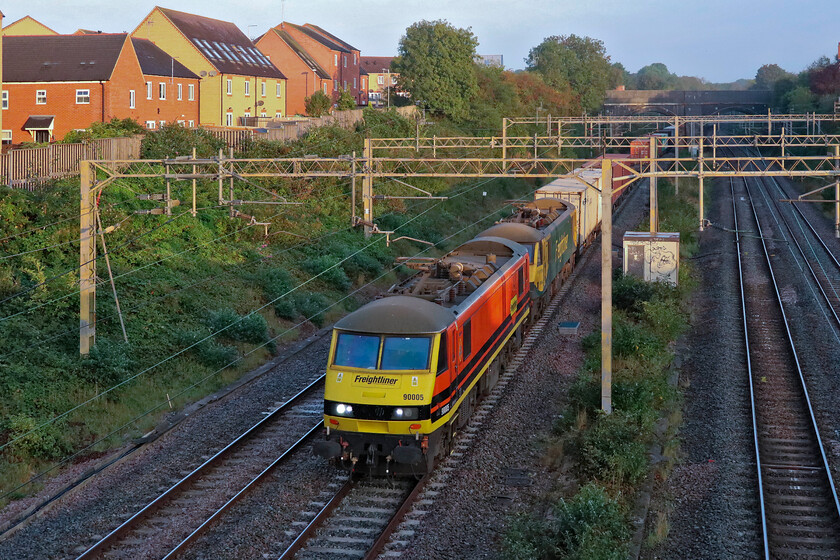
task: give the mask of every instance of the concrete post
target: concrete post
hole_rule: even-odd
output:
[[[651,234],[658,231],[658,204],[657,181],[656,175],[649,177],[650,202],[649,203],[649,226]],[[651,135],[649,142],[649,168],[651,173],[655,173],[657,170],[656,158],[657,138]]]
[[[601,321],[601,410],[608,414],[612,412],[612,398],[611,394],[612,374],[612,190],[612,161],[605,158],[602,161],[602,184],[601,195],[602,215],[601,238],[601,282],[602,286]]]
[[[373,179],[372,172],[373,171],[371,142],[369,138],[364,139],[364,153],[363,151],[364,167],[362,186],[363,212],[363,220],[365,221],[364,230],[365,237],[370,237],[373,231],[372,224],[374,223],[373,208],[373,192],[372,183]]]
[[[698,166],[698,173],[699,191],[698,195],[699,199],[699,231],[704,231],[704,192],[703,159],[704,139],[701,135],[699,139]]]
[[[94,209],[95,199],[91,191],[94,178],[94,171],[90,162],[86,160],[80,162],[80,307],[80,355],[88,355],[91,348],[95,343],[95,286],[96,264],[95,214]]]

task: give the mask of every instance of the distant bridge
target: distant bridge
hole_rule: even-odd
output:
[[[767,113],[772,99],[772,92],[756,90],[732,91],[681,91],[659,90],[628,90],[622,91],[614,90],[607,92],[604,102],[603,111],[604,116],[629,116],[650,113],[674,116],[705,116],[731,113],[758,114]]]

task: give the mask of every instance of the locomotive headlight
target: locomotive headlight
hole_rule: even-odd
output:
[[[400,420],[412,420],[418,418],[419,414],[419,409],[416,407],[400,407],[393,410],[393,419]]]
[[[335,410],[336,414],[342,416],[351,416],[353,411],[352,406],[348,404],[340,403],[336,405]]]

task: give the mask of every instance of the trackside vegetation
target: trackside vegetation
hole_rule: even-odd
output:
[[[678,231],[681,235],[681,261],[678,287],[645,283],[616,271],[613,291],[614,319],[613,342],[613,414],[605,415],[600,412],[600,331],[592,333],[582,340],[586,358],[570,390],[568,406],[546,443],[546,462],[557,483],[554,491],[536,511],[521,513],[512,518],[503,543],[504,557],[520,560],[566,558],[580,560],[623,559],[627,557],[630,538],[629,513],[637,490],[651,469],[647,448],[656,440],[655,426],[658,420],[680,408],[679,390],[669,384],[670,365],[674,356],[674,343],[687,328],[689,299],[696,282],[689,257],[696,252],[696,199],[687,193],[696,191],[681,181],[682,192],[677,196],[671,184],[660,181],[661,231]],[[659,476],[667,476],[666,467],[657,466]],[[574,484],[563,483],[569,476]]]
[[[240,210],[269,225],[268,232],[248,219],[232,218],[217,201],[217,182],[198,182],[198,216],[189,214],[190,182],[172,182],[172,197],[183,201],[170,215],[137,215],[160,203],[137,198],[141,194],[165,192],[163,179],[119,180],[105,188],[98,203],[103,227],[116,226],[106,237],[111,267],[129,341],[124,341],[105,262],[98,261],[96,345],[86,358],[78,355],[79,180],[62,180],[34,192],[0,188],[0,412],[0,504],[38,489],[32,478],[68,461],[94,458],[149,431],[165,415],[216,390],[271,358],[279,346],[308,334],[356,308],[406,273],[393,265],[397,256],[448,251],[500,217],[508,200],[526,197],[538,186],[520,179],[459,182],[441,179],[417,179],[415,185],[449,200],[378,200],[374,209],[380,228],[437,244],[433,249],[404,240],[386,247],[384,235],[365,239],[361,232],[350,227],[350,179],[325,178],[316,180],[261,179],[238,183],[236,194],[244,200],[275,200],[275,194],[301,206],[243,206]],[[295,143],[251,142],[237,156],[251,157],[338,156],[362,151],[365,136],[413,136],[416,123],[393,112],[366,110],[364,121],[351,131],[334,126],[317,128]],[[143,157],[152,159],[189,154],[195,146],[200,157],[217,154],[221,143],[208,133],[171,126],[147,134],[142,146]],[[463,135],[456,125],[446,120],[423,127],[422,134]],[[414,194],[402,185],[380,185],[375,188],[389,194]]]

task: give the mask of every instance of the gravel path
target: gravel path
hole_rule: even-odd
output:
[[[501,557],[501,538],[506,530],[509,517],[519,511],[530,511],[568,481],[558,480],[558,471],[545,464],[543,438],[551,429],[567,402],[568,388],[575,378],[584,357],[580,342],[584,336],[600,326],[600,271],[598,242],[589,249],[596,254],[579,273],[561,305],[538,340],[522,367],[476,435],[473,445],[462,457],[457,468],[446,479],[445,488],[440,489],[432,504],[424,507],[425,513],[402,553],[402,558],[466,560]],[[648,190],[641,187],[626,204],[614,225],[614,245],[618,246],[625,230],[638,224],[644,215]],[[579,335],[560,335],[551,325],[563,321],[580,321]]]

